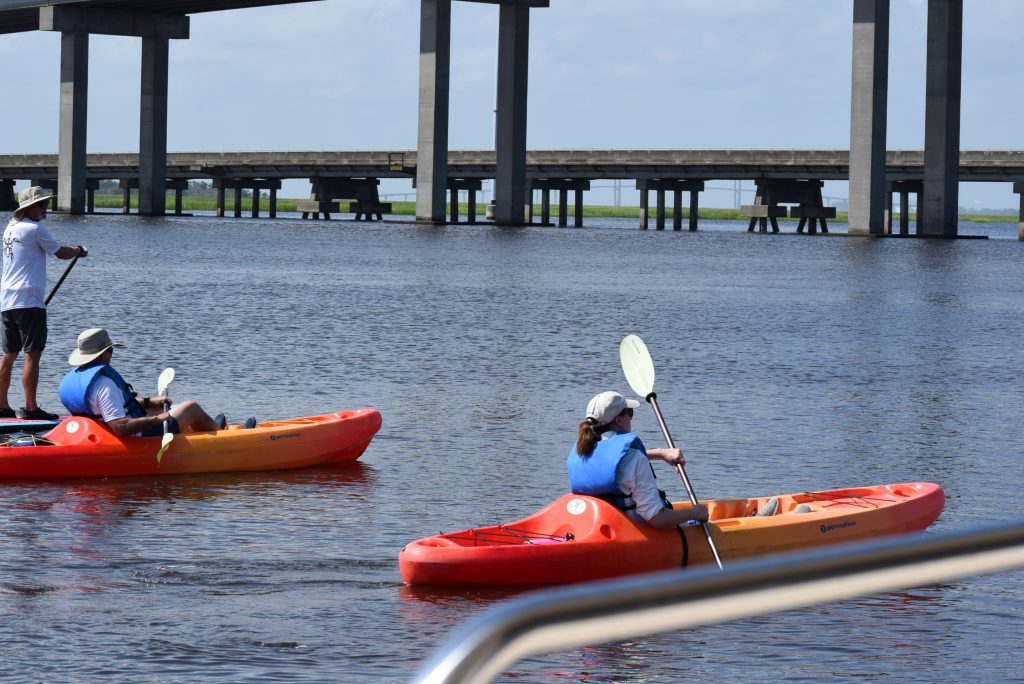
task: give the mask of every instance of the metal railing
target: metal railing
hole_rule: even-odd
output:
[[[421,684],[474,684],[487,682],[526,657],[602,642],[621,640],[649,634],[706,625],[859,596],[920,586],[964,577],[1024,567],[1024,521],[987,526],[964,532],[888,537],[880,541],[861,542],[732,563],[722,572],[713,566],[683,571],[668,571],[535,593],[490,609],[453,632],[441,649],[422,666],[414,681]]]

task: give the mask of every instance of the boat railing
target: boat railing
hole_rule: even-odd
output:
[[[712,565],[683,571],[668,571],[546,590],[515,598],[488,610],[458,628],[418,672],[414,681],[420,684],[475,684],[488,682],[524,658],[570,648],[707,625],[882,592],[900,590],[971,576],[1024,567],[1024,520],[1008,523],[993,524],[966,531],[891,537],[727,563],[724,572]]]

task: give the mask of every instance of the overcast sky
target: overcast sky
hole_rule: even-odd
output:
[[[551,7],[531,11],[529,148],[849,148],[852,0],[550,0]],[[326,0],[319,2],[191,15],[191,39],[171,42],[168,147],[170,151],[343,149],[412,149],[416,148],[419,0]],[[962,149],[1024,149],[1024,131],[1019,114],[1024,82],[1021,54],[1024,3],[1017,0],[965,0],[961,142]],[[59,33],[0,34],[0,57],[7,66],[9,87],[17,92],[0,111],[4,137],[0,152],[55,152],[57,148]],[[455,1],[453,8],[450,146],[454,149],[493,148],[497,6]],[[139,39],[93,35],[90,42],[88,149],[91,153],[138,150]],[[922,148],[925,102],[926,0],[891,0],[888,139],[889,149]],[[961,206],[1011,207],[1018,202],[1008,183],[962,185]],[[308,192],[308,183],[292,183],[284,194],[298,197]],[[732,198],[723,193],[705,204],[730,207]],[[846,195],[845,183],[830,185],[829,193]]]

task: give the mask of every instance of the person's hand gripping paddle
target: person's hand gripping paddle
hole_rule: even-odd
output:
[[[654,389],[655,371],[651,357],[642,339],[635,335],[627,335],[620,344],[620,361],[628,383],[635,393],[644,397],[651,405],[670,449],[676,447],[658,406]],[[684,468],[676,463],[676,469],[684,484],[692,504],[697,505],[698,501]],[[714,542],[707,522],[702,522],[702,527],[717,565],[722,570],[722,562]]]
[[[162,396],[166,397],[167,388],[174,378],[175,372],[173,368],[169,367],[161,372],[158,378],[158,396]],[[158,464],[173,440],[174,434],[170,432],[168,422],[164,420],[163,427],[164,432],[161,442],[161,446],[156,456]],[[165,399],[163,406],[164,412],[169,412],[170,408],[170,401]]]

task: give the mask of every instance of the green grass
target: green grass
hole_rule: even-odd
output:
[[[584,218],[627,218],[639,220],[640,207],[621,207],[584,204]],[[705,207],[698,210],[698,218],[704,220],[747,220],[738,209]],[[959,219],[964,222],[987,223],[1010,223],[1018,221],[1014,215],[961,214]],[[215,211],[216,199],[184,196],[182,204],[183,211]],[[95,207],[105,209],[119,209],[122,205],[122,198],[118,195],[95,195]],[[392,202],[393,215],[415,216],[415,202],[407,201]],[[298,199],[277,198],[277,212],[295,212]],[[251,213],[252,200],[245,197],[242,201],[242,214]],[[234,213],[233,199],[229,197],[225,204],[225,214],[230,215]],[[830,220],[839,223],[847,222],[847,212],[837,212],[836,218]],[[269,207],[269,200],[265,198],[260,201],[261,214],[265,215]],[[477,215],[482,218],[486,211],[486,203],[477,203]],[[459,213],[464,218],[468,213],[468,205],[460,202]],[[673,218],[673,209],[666,208],[666,221]],[[649,208],[648,216],[652,219],[656,217],[656,208]],[[541,216],[541,208],[538,203],[534,208],[534,216]],[[167,210],[173,210],[174,202],[172,196],[167,203]],[[558,211],[556,205],[551,213],[552,218],[557,220]],[[683,218],[689,218],[688,208],[681,211]],[[342,202],[342,213],[347,213],[347,202]],[[137,208],[137,198],[132,197],[132,207]],[[798,221],[792,218],[780,218],[779,221]],[[574,208],[570,205],[569,210],[570,222]],[[911,214],[910,219],[916,221],[916,214]],[[894,218],[894,223],[898,223],[898,218]]]

